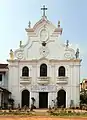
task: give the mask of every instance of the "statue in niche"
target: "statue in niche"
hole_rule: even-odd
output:
[[[46,42],[48,39],[48,33],[46,29],[43,29],[40,33],[40,38],[41,42],[45,42],[44,41]]]

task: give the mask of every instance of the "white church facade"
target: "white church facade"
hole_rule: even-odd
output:
[[[66,44],[61,41],[62,31],[63,30],[60,25],[60,20],[58,23],[57,27],[50,22],[47,18],[44,10],[42,18],[32,27],[29,21],[29,27],[25,29],[28,37],[27,43],[24,46],[20,40],[20,48],[19,48],[14,51],[10,50],[10,58],[6,61],[8,61],[8,84],[7,89],[11,92],[11,96],[14,100],[14,104],[16,108],[17,107],[19,103],[22,108],[25,105],[29,107],[31,107],[32,102],[31,98],[34,97],[35,101],[35,104],[36,108],[49,108],[49,104],[52,108],[54,106],[53,102],[57,97],[57,106],[59,107],[63,105],[65,108],[70,107],[71,102],[73,101],[74,106],[78,106],[79,105],[80,97],[80,65],[81,61],[79,57],[79,50],[75,51],[74,49],[69,46],[69,42],[67,40]]]

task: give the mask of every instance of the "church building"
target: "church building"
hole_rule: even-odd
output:
[[[56,25],[56,26],[49,21],[45,13],[46,9],[44,5],[43,8],[40,9],[43,10],[43,14],[41,18],[32,28],[31,23],[30,21],[28,26],[25,30],[27,34],[27,43],[23,45],[21,40],[20,43],[20,47],[14,51],[11,48],[10,53],[10,58],[6,61],[8,61],[8,85],[7,89],[11,92],[11,96],[14,100],[14,104],[16,108],[17,107],[19,103],[21,107],[25,106],[31,107],[32,101],[32,96],[35,100],[35,104],[36,108],[49,108],[49,104],[52,108],[54,105],[53,100],[57,100],[57,106],[59,107],[63,106],[67,108],[71,106],[69,105],[73,102],[74,106],[79,106],[80,96],[80,65],[81,61],[79,57],[79,49],[75,50],[69,45],[69,41],[67,40],[64,44],[61,40],[62,33],[63,29],[61,28],[60,21],[58,21],[58,25]]]

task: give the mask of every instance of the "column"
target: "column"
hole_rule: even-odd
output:
[[[55,65],[53,63],[51,66],[51,83],[55,84]]]
[[[32,82],[34,85],[37,81],[37,75],[36,64],[33,64],[32,67]]]

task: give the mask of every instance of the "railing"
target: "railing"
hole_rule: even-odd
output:
[[[20,79],[20,83],[23,84],[30,84],[31,82],[31,77],[27,76],[21,76]]]
[[[38,77],[37,79],[37,83],[40,84],[48,84],[50,80],[50,77],[40,76],[42,77]]]
[[[64,76],[60,76],[58,77],[57,78],[57,84],[67,84],[68,82],[68,77]]]

